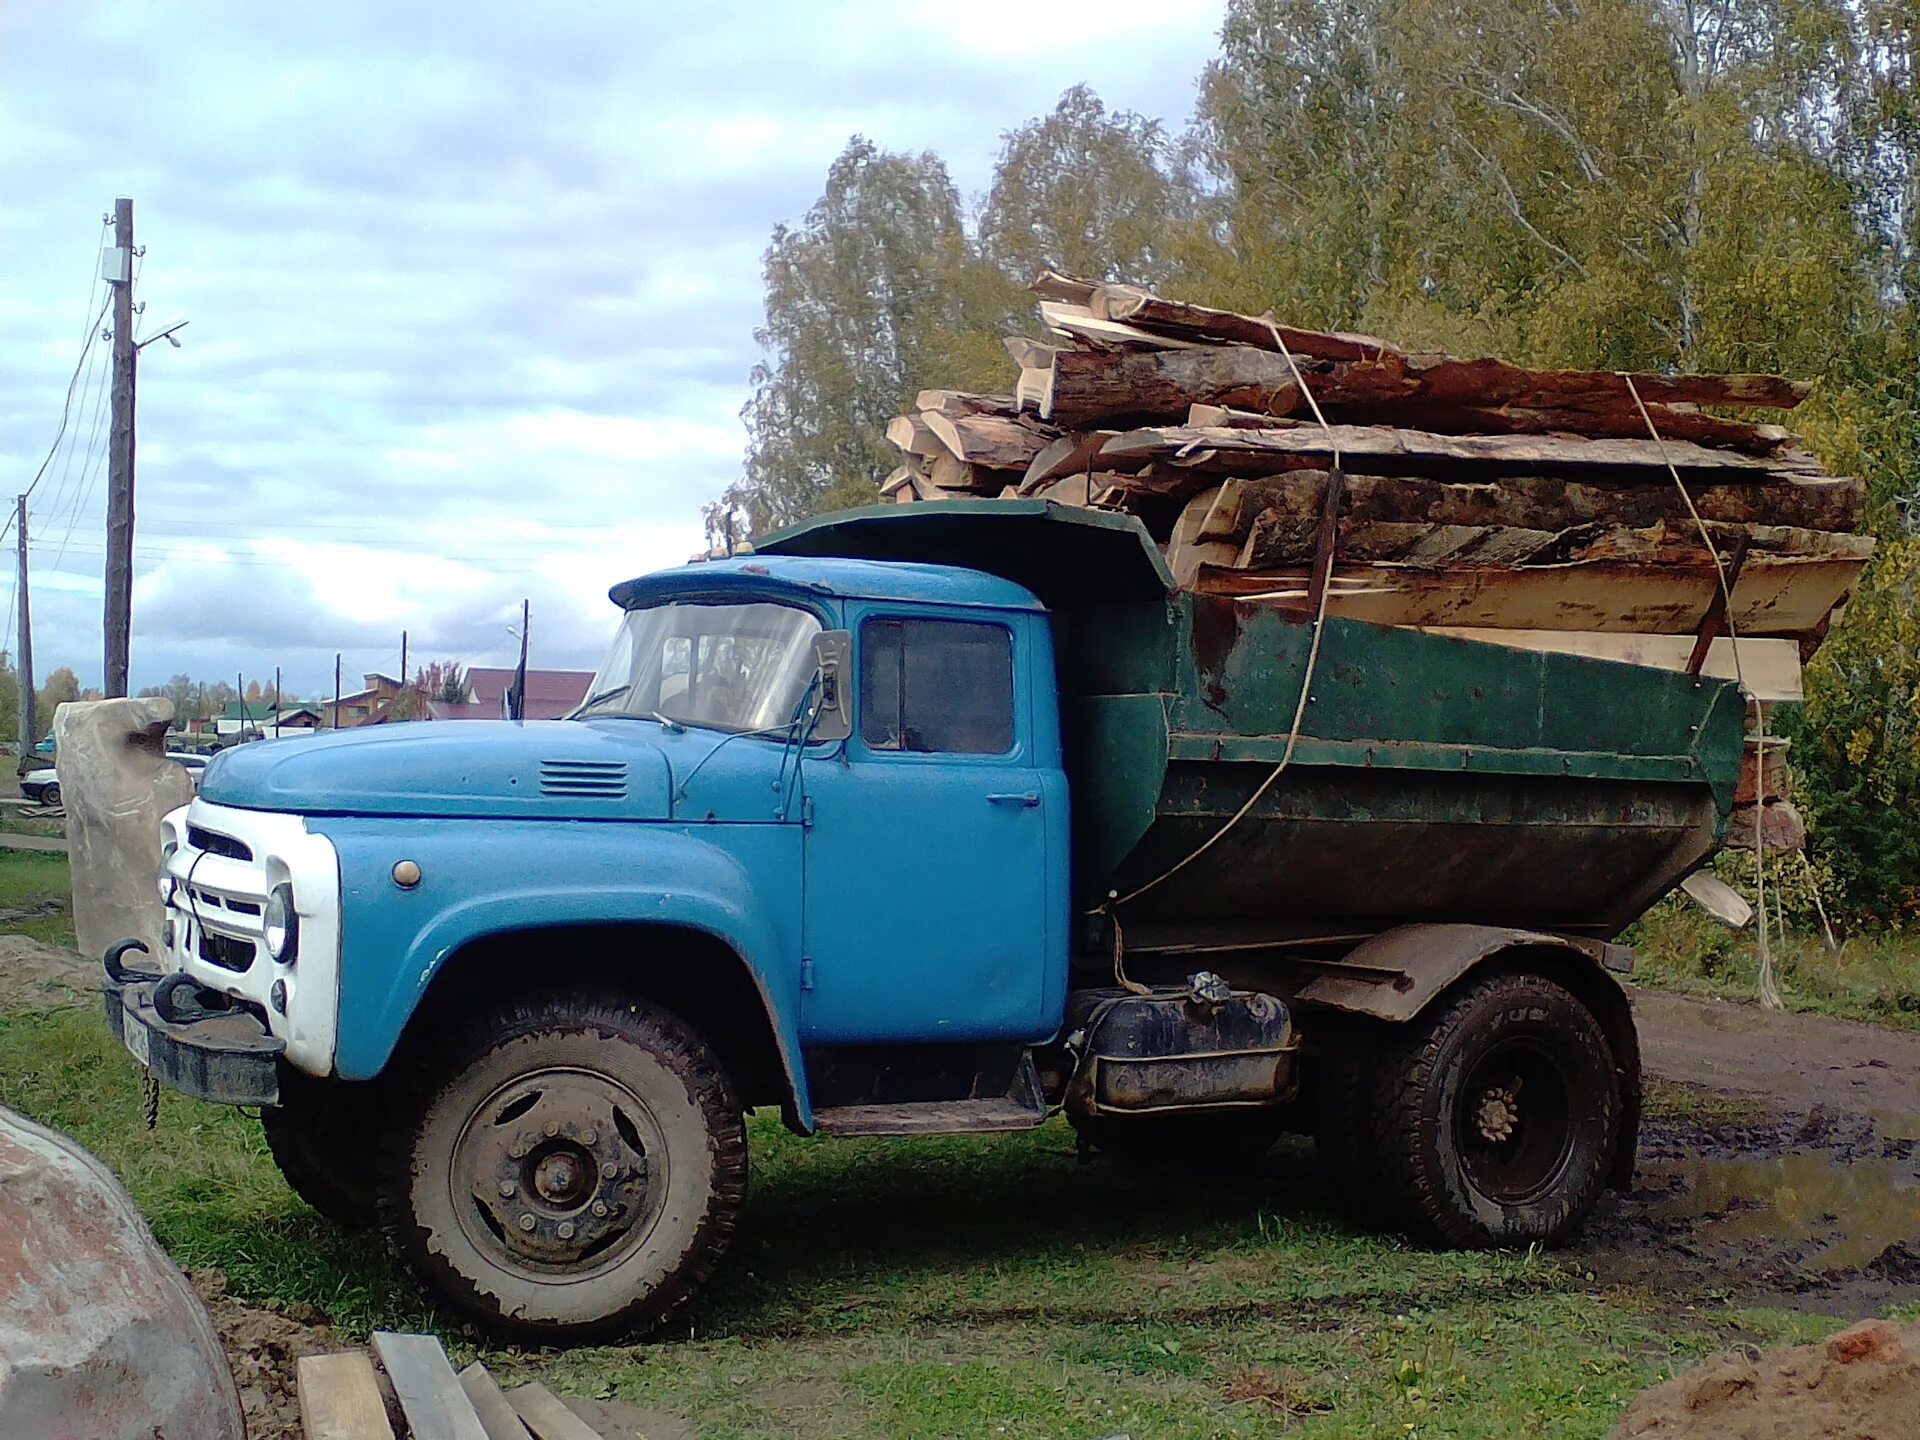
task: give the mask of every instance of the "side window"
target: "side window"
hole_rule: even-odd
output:
[[[1014,746],[1011,632],[997,624],[935,620],[871,619],[861,627],[861,738],[873,749],[929,753],[1003,754]]]

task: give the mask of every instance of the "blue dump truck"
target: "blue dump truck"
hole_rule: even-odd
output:
[[[164,828],[165,955],[121,945],[106,957],[109,1022],[153,1079],[194,1097],[259,1108],[267,1141],[293,1189],[342,1224],[378,1224],[434,1297],[495,1335],[562,1344],[657,1328],[720,1263],[749,1182],[745,1111],[775,1106],[796,1132],[854,1136],[1019,1131],[1063,1109],[1085,1148],[1211,1167],[1251,1161],[1286,1130],[1315,1135],[1344,1198],[1408,1233],[1454,1247],[1549,1244],[1566,1238],[1633,1165],[1641,1079],[1617,933],[1722,843],[1743,748],[1743,694],[1733,684],[1182,593],[1134,518],[1012,500],[894,507],[836,516],[774,536],[751,555],[650,574],[612,589],[624,618],[587,701],[563,722],[393,726],[229,750]]]

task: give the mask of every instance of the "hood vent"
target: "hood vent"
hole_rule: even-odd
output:
[[[627,765],[620,761],[545,760],[540,765],[540,790],[543,796],[619,800],[627,798]]]

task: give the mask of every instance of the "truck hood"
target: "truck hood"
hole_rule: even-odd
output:
[[[628,820],[666,819],[670,813],[671,777],[667,758],[647,728],[629,722],[519,721],[396,724],[242,744],[222,753],[207,768],[199,793],[222,805],[292,813],[450,817]]]

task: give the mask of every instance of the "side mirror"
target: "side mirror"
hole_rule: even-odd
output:
[[[834,743],[845,741],[852,734],[852,721],[847,679],[851,671],[851,632],[844,630],[823,631],[814,637],[813,646],[818,676],[814,723],[811,729],[812,740]]]

